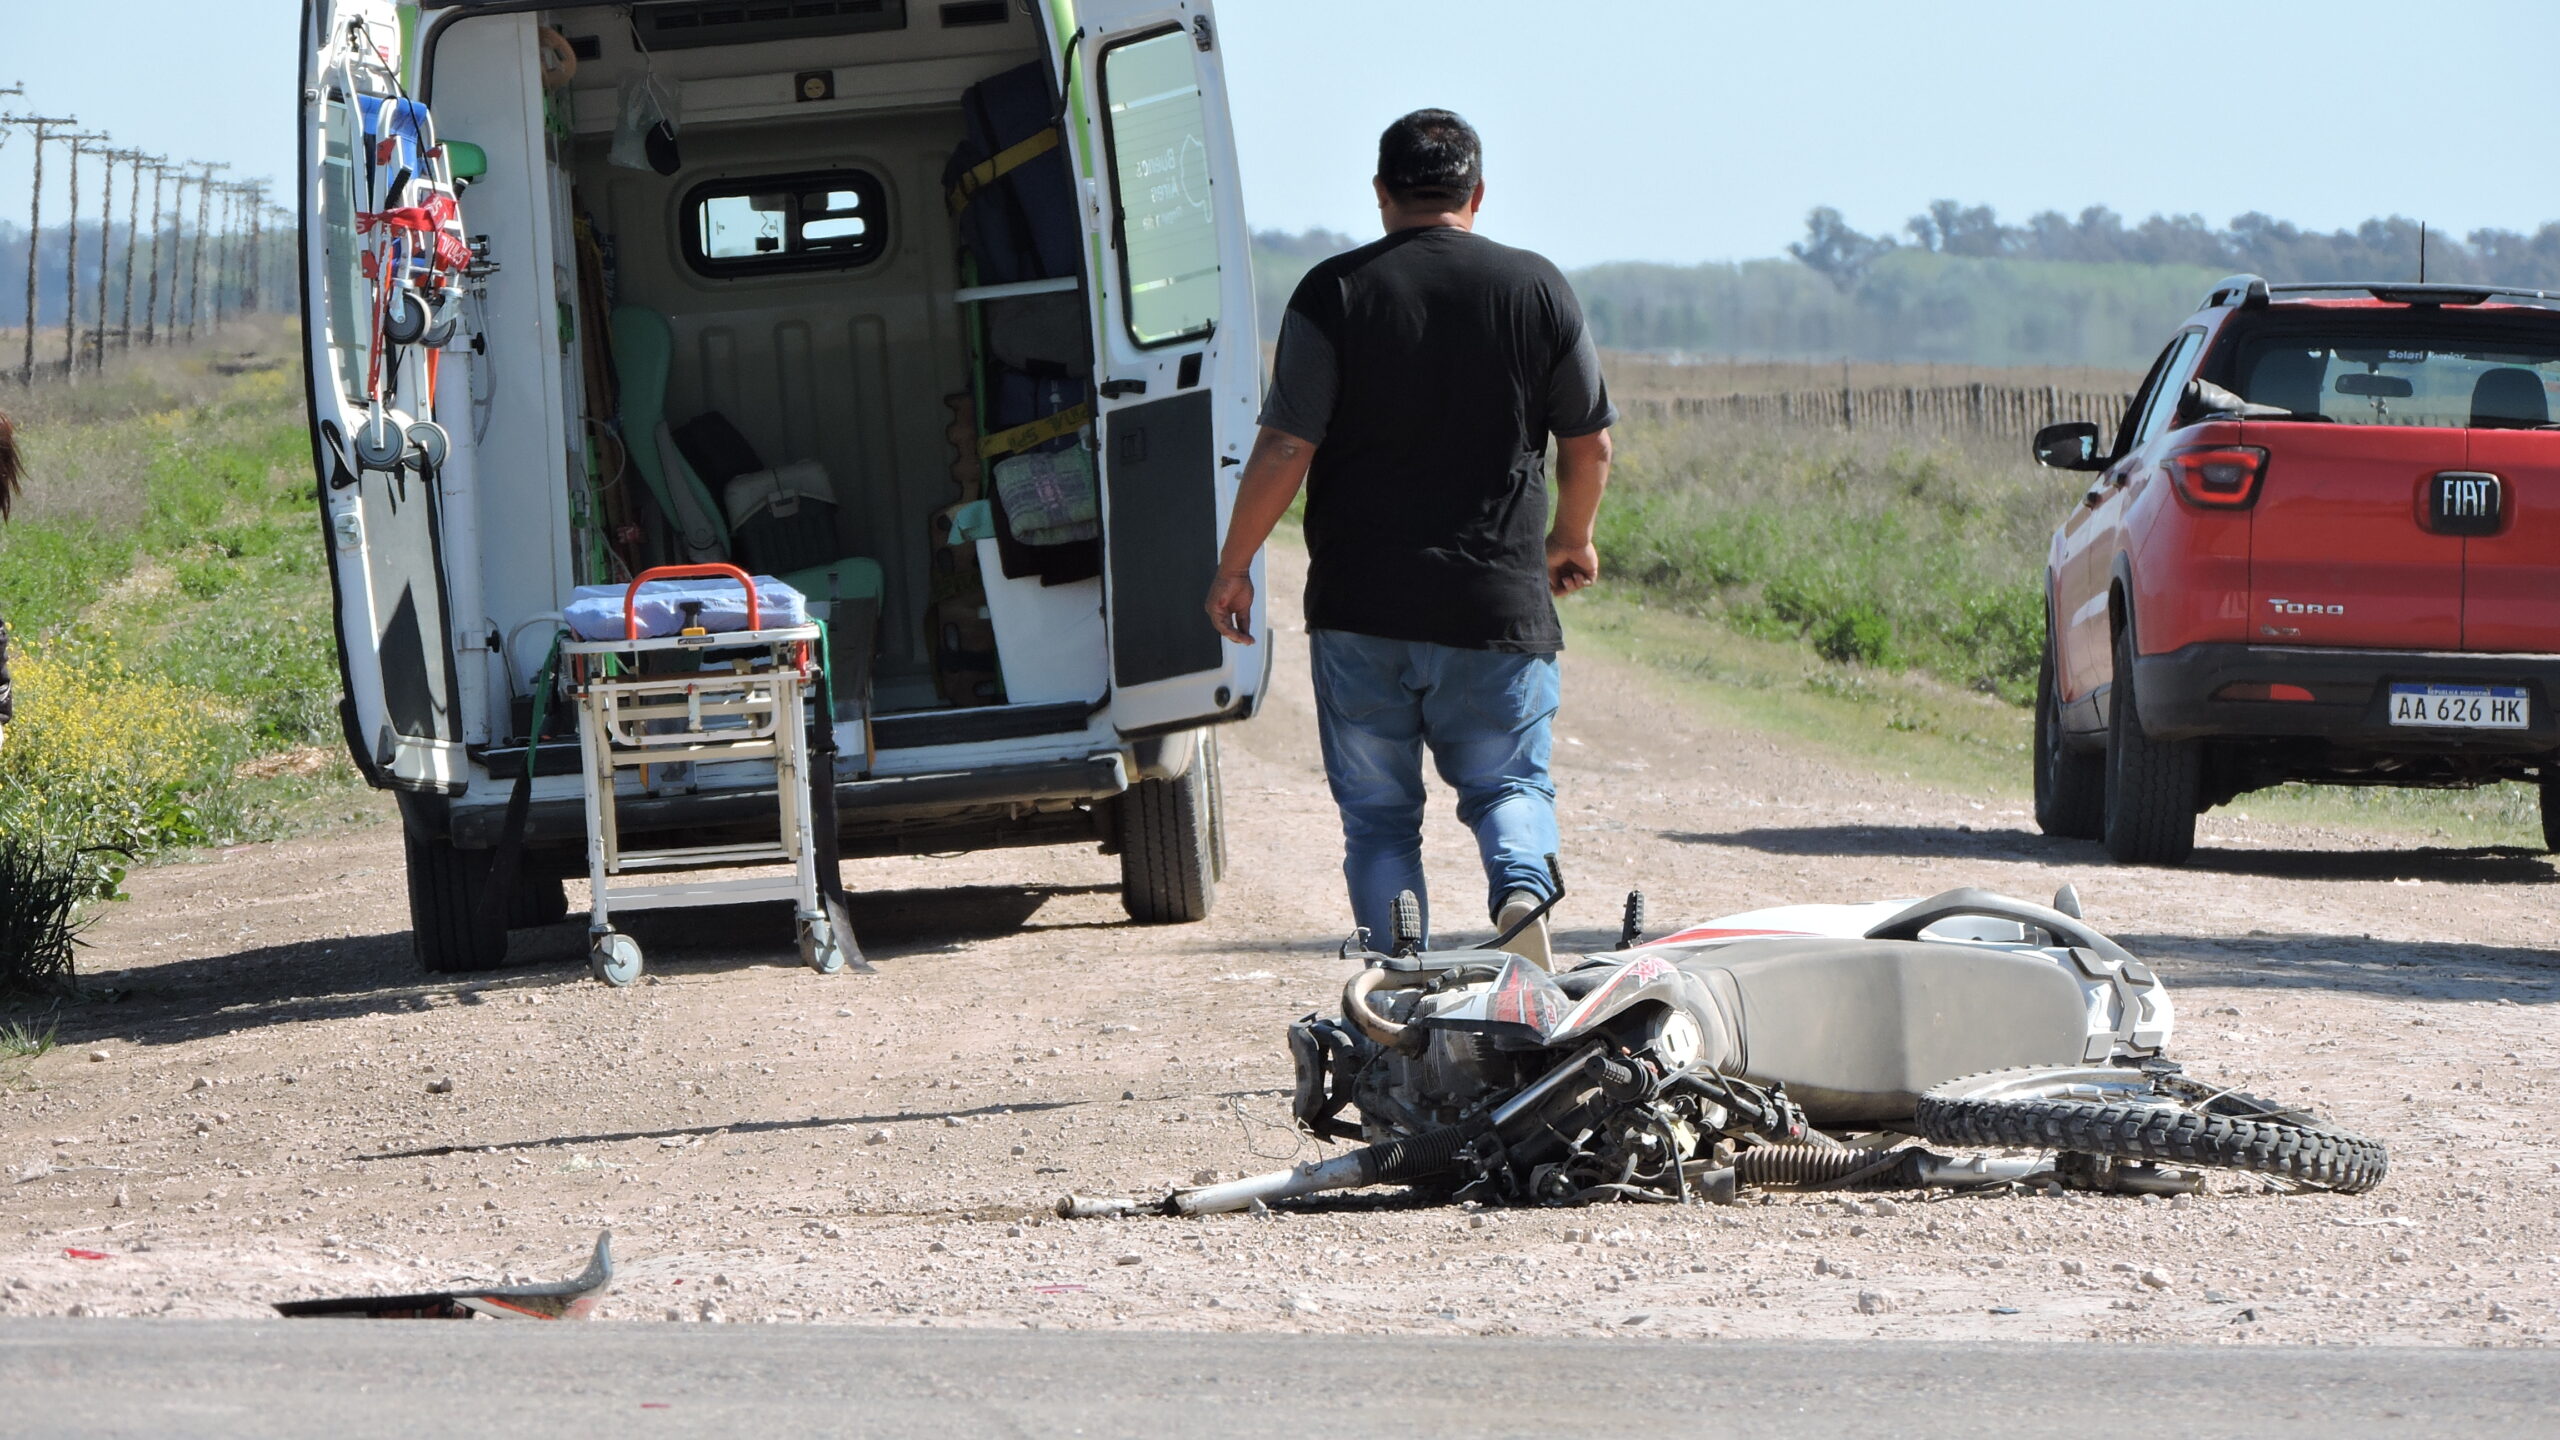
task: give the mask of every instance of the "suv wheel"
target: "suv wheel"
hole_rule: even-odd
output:
[[[2201,788],[2201,751],[2195,742],[2156,742],[2143,733],[2136,700],[2133,643],[2129,627],[2115,637],[2113,687],[2106,759],[2103,838],[2110,856],[2123,863],[2170,865],[2182,863],[2192,854]]]
[[[2546,764],[2540,768],[2540,811],[2542,832],[2546,849],[2560,853],[2560,765]]]
[[[1123,902],[1131,918],[1143,924],[1189,923],[1205,919],[1214,904],[1222,840],[1213,774],[1215,763],[1212,738],[1203,737],[1201,750],[1181,777],[1141,781],[1117,799]]]
[[[2065,743],[2056,671],[2055,643],[2049,627],[2037,679],[2034,742],[2034,792],[2036,821],[2043,834],[2062,839],[2095,840],[2102,835],[2107,784],[2105,762],[2101,755],[2071,750]]]

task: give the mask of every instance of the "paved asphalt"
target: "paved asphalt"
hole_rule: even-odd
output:
[[[2560,1435],[2560,1352],[2435,1349],[1582,1341],[1340,1336],[387,1321],[169,1322],[76,1319],[0,1321],[0,1434],[75,1437],[298,1437],[568,1434],[631,1440],[662,1436],[1277,1436],[1750,1436],[1754,1440],[2101,1435],[2119,1438]]]

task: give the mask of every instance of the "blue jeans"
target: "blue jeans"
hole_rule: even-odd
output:
[[[1559,670],[1555,654],[1497,653],[1318,629],[1310,637],[1322,751],[1345,834],[1345,869],[1355,919],[1381,948],[1389,943],[1395,894],[1410,889],[1423,903],[1426,936],[1430,913],[1419,845],[1426,798],[1420,762],[1427,744],[1442,778],[1459,794],[1458,817],[1474,831],[1489,882],[1488,917],[1514,889],[1551,896],[1546,859],[1559,845],[1550,772],[1551,721],[1560,701]]]

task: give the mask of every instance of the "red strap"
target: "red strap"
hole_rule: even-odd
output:
[[[759,600],[752,579],[741,569],[729,564],[706,563],[655,567],[643,572],[632,581],[626,590],[626,640],[640,639],[636,615],[636,596],[641,586],[654,580],[727,577],[735,579],[745,589],[748,627],[750,631],[761,629]]]

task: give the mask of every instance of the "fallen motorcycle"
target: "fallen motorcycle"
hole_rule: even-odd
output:
[[[2082,920],[2068,888],[2052,907],[1964,888],[1916,903],[1788,907],[1737,915],[1643,942],[1641,895],[1630,896],[1618,950],[1543,968],[1497,948],[1421,950],[1413,910],[1402,904],[1390,952],[1361,949],[1337,1017],[1312,1015],[1290,1026],[1296,1122],[1314,1137],[1362,1142],[1344,1153],[1261,1176],[1177,1190],[1157,1203],[1066,1197],[1061,1215],[1226,1212],[1335,1189],[1402,1184],[1462,1202],[1567,1205],[1604,1201],[1732,1201],[1743,1188],[1832,1189],[2030,1187],[2170,1195],[2200,1189],[2204,1167],[2253,1171],[2298,1188],[2361,1193],[2385,1178],[2385,1146],[2324,1124],[2307,1111],[2192,1077],[2165,1055],[2174,1019],[2169,995],[2154,971]]]

